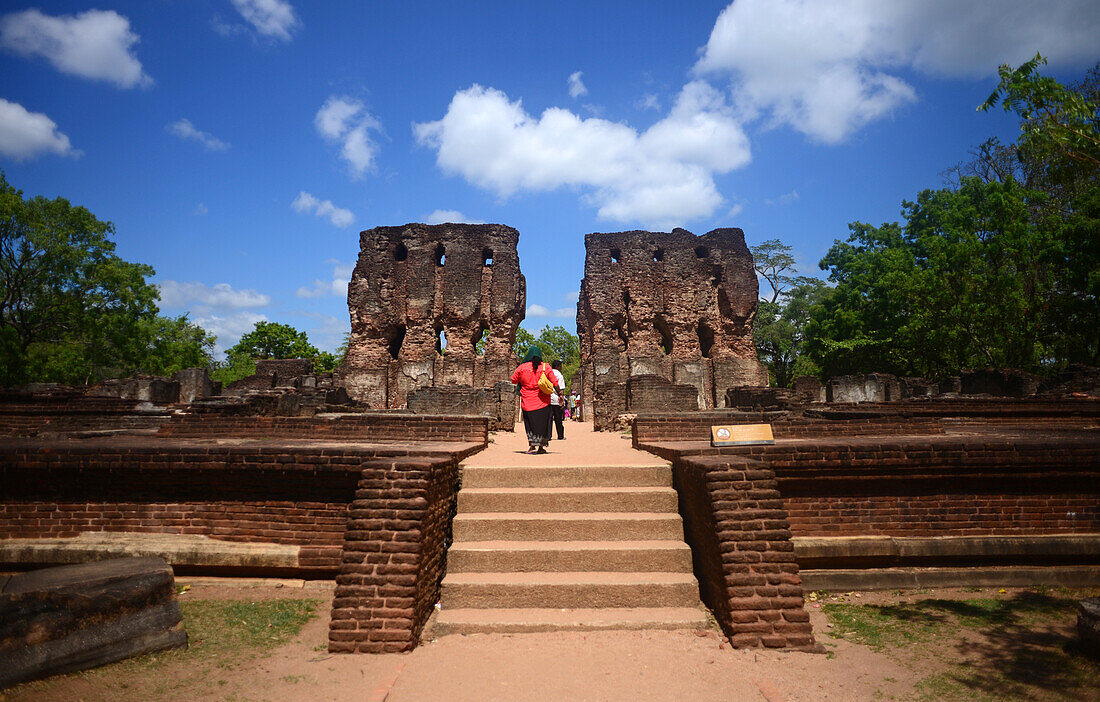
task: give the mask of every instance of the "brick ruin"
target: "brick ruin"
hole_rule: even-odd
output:
[[[352,327],[346,360],[337,376],[352,398],[377,409],[407,407],[411,393],[428,388],[444,389],[428,395],[423,401],[462,405],[466,400],[448,400],[448,387],[495,389],[500,382],[507,383],[515,363],[512,351],[516,330],[526,311],[526,282],[519,269],[517,246],[519,233],[511,227],[495,224],[409,224],[402,226],[379,227],[360,233],[360,254],[347,292]],[[513,408],[490,408],[484,413],[498,417],[511,428]],[[503,392],[486,392],[486,401],[498,402]],[[483,350],[477,348],[484,336]]]
[[[699,237],[681,228],[665,233],[638,231],[588,234],[585,239],[586,256],[577,314],[577,331],[580,339],[584,416],[592,418],[597,429],[609,429],[615,416],[628,410],[628,379],[649,374],[670,384],[695,387],[698,410],[720,406],[727,387],[767,385],[767,372],[758,361],[751,330],[757,307],[758,285],[752,259],[741,229],[722,228]],[[667,400],[671,408],[682,409],[681,392],[668,388],[654,396],[658,405]],[[654,391],[662,384],[651,380]]]

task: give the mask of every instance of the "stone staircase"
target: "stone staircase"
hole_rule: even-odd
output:
[[[464,469],[447,568],[442,584],[441,607],[432,626],[434,635],[569,630],[703,628],[707,623],[677,507],[677,496],[672,487],[669,466],[519,466],[508,467],[465,465]]]

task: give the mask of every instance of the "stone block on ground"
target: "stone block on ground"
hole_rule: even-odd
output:
[[[175,593],[173,571],[162,558],[147,557],[114,559],[78,565],[49,568],[0,578],[0,688],[35,679],[90,668],[148,652],[187,645],[187,637]]]

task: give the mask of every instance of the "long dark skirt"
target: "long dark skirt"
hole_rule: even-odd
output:
[[[537,447],[544,446],[549,442],[549,438],[552,415],[551,407],[549,405],[541,409],[529,411],[525,410],[522,413],[526,432],[529,444],[533,445]]]

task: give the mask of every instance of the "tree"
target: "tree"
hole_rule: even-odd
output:
[[[794,257],[791,255],[792,247],[783,244],[779,239],[772,239],[750,248],[754,261],[754,268],[771,286],[773,293],[769,302],[774,304],[788,287],[796,283],[795,279],[786,273],[796,273]]]
[[[754,324],[754,340],[760,360],[768,367],[772,383],[779,387],[789,387],[795,377],[802,375],[816,375],[820,369],[804,355],[805,330],[810,318],[811,309],[827,295],[829,290],[821,280],[808,277],[794,278],[794,285],[785,292],[783,303],[764,300],[760,301]]]
[[[528,349],[531,345],[535,343],[535,338],[533,334],[522,327],[517,327],[516,336],[513,345],[513,354],[521,359],[525,356]]]
[[[1039,54],[1015,69],[1006,64],[999,67],[1000,82],[992,94],[978,107],[978,111],[987,111],[1000,103],[1005,111],[1015,112],[1021,119],[1021,136],[1018,142],[1018,150],[1028,158],[1047,163],[1053,181],[1093,179],[1100,170],[1100,104],[1097,85],[1100,74],[1100,64],[1093,68],[1088,77],[1078,86],[1066,87],[1052,77],[1040,75],[1037,68],[1046,64],[1046,59]]]
[[[140,371],[151,372],[178,368],[193,361],[205,365],[213,342],[207,334],[184,318],[172,319],[158,317],[158,289],[145,280],[155,273],[150,266],[124,261],[114,253],[113,224],[98,220],[92,213],[61,198],[49,200],[41,196],[27,199],[0,174],[0,384],[19,384],[33,380],[78,383]]]
[[[319,352],[308,340],[308,335],[289,325],[272,322],[261,321],[255,323],[253,330],[242,336],[238,343],[226,351],[229,356],[242,355],[257,359],[315,358]]]

